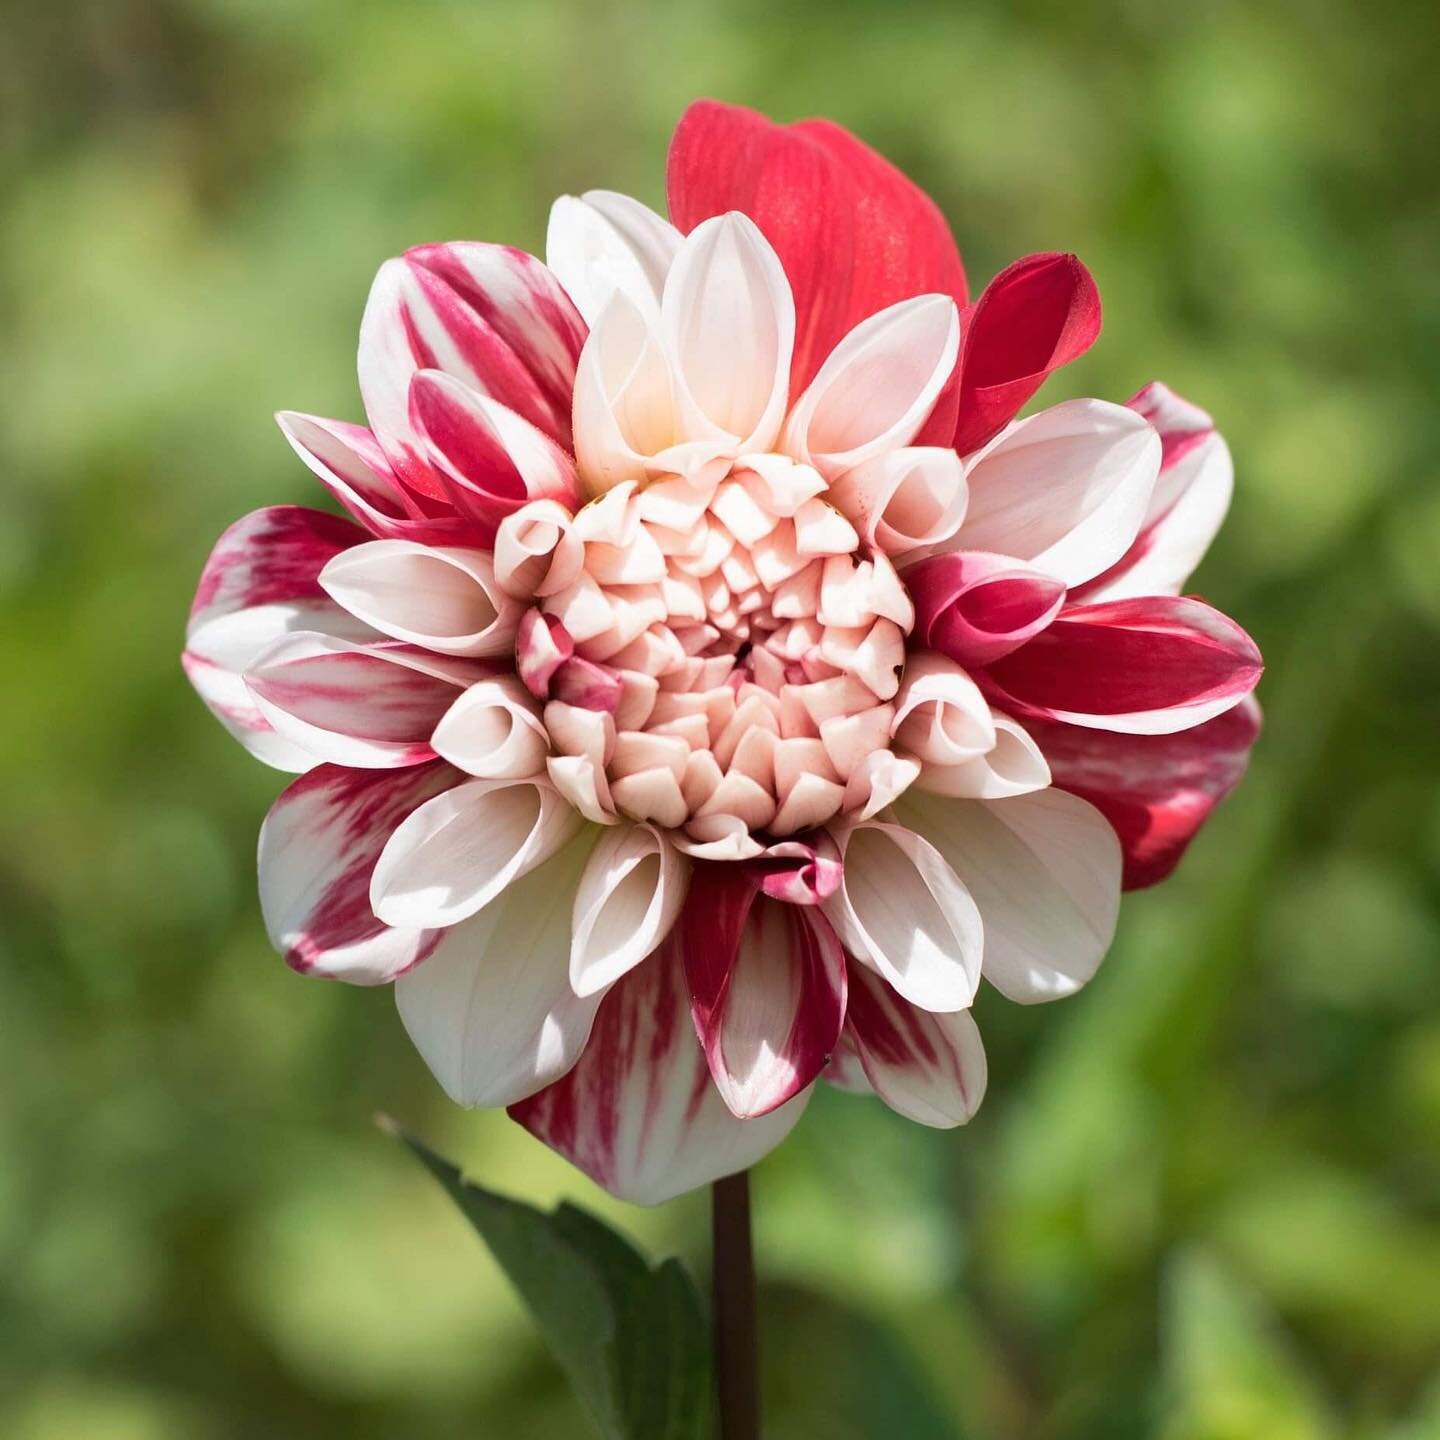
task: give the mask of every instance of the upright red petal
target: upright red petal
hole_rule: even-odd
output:
[[[859,321],[897,301],[927,293],[950,293],[962,307],[968,298],[963,265],[946,222],[932,200],[891,164],[843,128],[819,119],[783,127],[750,109],[705,99],[692,104],[681,118],[671,142],[667,171],[670,217],[684,233],[712,216],[738,209],[754,220],[778,253],[796,299],[797,329],[791,372],[792,395],[799,394],[840,339]]]
[[[959,369],[959,414],[954,437],[954,448],[963,454],[978,448],[1002,429],[1035,394],[1052,371],[1076,359],[1093,344],[1101,329],[1101,305],[1093,277],[1074,254],[1042,253],[1018,259],[990,282],[966,319]]]
[[[1169,735],[1122,735],[1059,723],[1027,720],[1027,728],[1046,756],[1056,786],[1084,799],[1101,811],[1120,837],[1124,856],[1124,888],[1144,888],[1168,877],[1212,810],[1242,778],[1261,728],[1261,709],[1252,696],[1231,710],[1195,728]]]

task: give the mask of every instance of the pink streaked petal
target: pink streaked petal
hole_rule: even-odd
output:
[[[1094,804],[1117,832],[1124,852],[1124,888],[1139,889],[1167,878],[1212,810],[1242,778],[1261,727],[1260,707],[1252,695],[1220,716],[1193,728],[1171,735],[1120,735],[1057,723],[1033,722],[1027,726],[1049,761],[1055,785]]]
[[[809,1086],[827,1063],[843,1024],[846,992],[844,955],[831,925],[813,908],[777,903],[760,892],[760,877],[745,867],[712,864],[698,867],[685,908],[666,953],[683,960],[691,997],[693,1019],[716,1086],[732,1112],[745,1120],[769,1113]]]
[[[631,971],[606,994],[582,1057],[564,1078],[510,1109],[514,1118],[613,1195],[638,1204],[654,1205],[753,1165],[784,1139],[805,1109],[808,1091],[767,1116],[741,1121],[731,1113],[719,1096],[694,1030],[682,966],[664,950]]]
[[[1093,344],[1101,328],[1101,304],[1093,278],[1075,255],[1048,253],[1023,257],[991,280],[967,317],[965,340],[960,360],[959,412],[953,439],[954,448],[963,455],[978,448],[1000,431],[1034,395],[1052,371],[1074,360]]]
[[[1208,414],[1156,381],[1139,392],[1126,404],[1147,419],[1159,433],[1162,446],[1161,468],[1143,525],[1132,546],[1110,569],[1086,584],[1074,598],[1092,602],[1157,594],[1179,594],[1218,531],[1228,509],[1234,485],[1233,464],[1228,448]]]
[[[986,1090],[987,1063],[979,1031],[969,1011],[935,1014],[906,1003],[886,981],[863,966],[851,964],[846,1037],[871,1089],[892,1109],[918,1123],[937,1128],[951,1128],[967,1123],[977,1110]]]
[[[582,836],[531,872],[514,880],[496,900],[475,916],[437,934],[434,953],[396,982],[396,1001],[404,1026],[424,1060],[452,1100],[464,1106],[498,1107],[520,1101],[559,1079],[580,1058],[602,996],[579,997],[571,990],[568,979],[570,904],[590,845]]]
[[[458,510],[472,522],[484,548],[493,548],[496,530],[505,518],[533,500],[553,500],[571,510],[579,503],[579,489],[572,460],[556,441],[513,410],[459,380],[436,370],[423,370],[414,375],[408,396],[412,431],[423,440],[423,454]]]
[[[394,474],[381,446],[367,427],[294,412],[279,412],[275,417],[284,436],[299,457],[339,503],[374,537],[417,541],[428,544],[462,544],[477,539],[475,525],[442,502],[431,502],[431,508],[443,513],[429,514]]]
[[[835,893],[841,882],[843,867],[838,847],[826,831],[815,831],[805,841],[797,840],[777,842],[767,847],[764,854],[750,863],[759,876],[762,892],[773,899],[801,905],[817,905]]]
[[[570,440],[570,403],[576,363],[586,328],[559,283],[537,259],[509,247],[468,242],[418,247],[384,264],[376,278],[361,325],[359,368],[360,387],[371,425],[402,482],[423,494],[443,498],[444,492],[425,457],[410,420],[409,394],[412,378],[418,370],[440,370],[516,412],[564,448]]]
[[[748,109],[703,99],[687,109],[672,138],[667,173],[671,217],[682,231],[690,231],[706,218],[737,209],[753,219],[779,254],[797,303],[797,339],[791,370],[791,394],[797,396],[847,331],[876,311],[918,294],[940,291],[965,304],[965,273],[947,225],[932,201],[892,165],[844,129],[820,119],[783,127]]]
[[[258,856],[261,906],[269,938],[289,966],[299,972],[368,986],[389,982],[429,955],[440,937],[437,931],[387,926],[376,917],[369,902],[369,885],[375,862],[392,831],[419,805],[463,778],[447,765],[436,763],[397,772],[367,771],[322,764],[291,784],[274,803],[261,829]]]
[[[931,556],[907,568],[903,577],[916,609],[915,640],[965,666],[988,663],[1012,651],[1045,628],[1058,613],[1066,598],[1065,583],[1011,558],[967,549]]]
[[[429,743],[433,729],[462,688],[490,672],[478,662],[447,660],[394,641],[362,645],[311,631],[285,635],[261,653],[245,672],[244,681],[257,707],[277,732],[322,761],[359,768],[392,768],[419,764],[436,757]]]
[[[1043,633],[985,670],[985,683],[999,695],[1001,705],[1019,715],[1132,734],[1167,734],[1197,726],[1236,705],[1254,689],[1264,668],[1258,647],[1238,625],[1196,598],[1164,596],[1067,607]]]

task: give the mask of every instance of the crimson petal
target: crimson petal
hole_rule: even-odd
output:
[[[885,159],[841,127],[820,119],[782,127],[754,110],[703,99],[689,106],[672,137],[667,169],[670,218],[683,233],[715,215],[738,209],[753,219],[775,249],[789,279],[796,303],[797,331],[791,370],[791,393],[798,396],[837,343],[858,321],[900,300],[927,293],[949,294],[963,307],[968,297],[963,267],[948,225],[931,199]]]

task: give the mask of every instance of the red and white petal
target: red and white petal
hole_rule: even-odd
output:
[[[430,502],[430,509],[444,512],[431,515],[397,479],[381,446],[367,427],[294,412],[279,412],[275,419],[291,447],[336,500],[374,537],[417,541],[427,544],[462,544],[475,537],[475,526],[465,517],[454,514],[444,502]]]
[[[360,644],[313,632],[287,634],[263,651],[245,671],[244,680],[254,703],[275,731],[320,761],[360,768],[389,768],[415,765],[436,758],[429,739],[435,726],[462,688],[486,674],[479,662],[444,659],[392,641]]]
[[[710,864],[696,870],[687,904],[670,943],[662,953],[683,960],[696,1030],[721,1097],[736,1116],[747,1120],[771,1112],[805,1089],[820,1075],[838,1039],[845,1014],[846,970],[844,954],[831,924],[814,908],[773,900],[761,891],[761,877],[746,867]]]
[[[489,779],[521,779],[543,774],[549,750],[548,735],[534,700],[516,676],[499,675],[472,684],[457,698],[437,724],[430,742],[439,756],[474,777]]]
[[[418,370],[441,370],[519,414],[562,446],[568,445],[575,364],[585,336],[585,325],[558,281],[538,260],[510,247],[469,242],[421,246],[385,263],[377,274],[360,327],[359,384],[371,425],[401,479],[412,488],[438,498],[444,493],[430,469],[411,421],[409,395],[412,378]]]
[[[670,213],[678,228],[687,232],[709,217],[737,209],[753,218],[779,256],[796,301],[797,333],[790,393],[798,395],[842,338],[860,321],[895,302],[925,293],[945,293],[963,306],[967,297],[964,271],[948,226],[931,199],[892,165],[841,127],[819,119],[783,127],[748,109],[703,99],[686,110],[672,139],[667,172]]]
[[[980,912],[964,882],[933,843],[902,825],[869,820],[834,833],[845,861],[841,888],[821,906],[850,954],[885,977],[908,1001],[926,1010],[949,1012],[964,1009],[972,1002],[980,976],[984,937]]]
[[[812,464],[829,479],[885,453],[909,445],[923,426],[955,364],[960,335],[958,311],[949,296],[931,294],[902,301],[861,321],[836,347],[792,409],[781,440],[781,449],[803,463]]]
[[[1047,629],[1018,650],[989,666],[984,675],[1006,708],[1020,715],[1131,734],[1167,734],[1194,727],[1237,705],[1256,686],[1264,666],[1255,642],[1234,622],[1195,598],[1161,596],[1065,608]]]
[[[884,980],[862,965],[851,966],[846,1038],[870,1088],[892,1109],[918,1123],[937,1128],[952,1128],[967,1123],[977,1111],[987,1087],[987,1063],[979,1031],[969,1010],[937,1014],[910,1005]]]
[[[1090,399],[1067,401],[1015,423],[966,464],[970,498],[965,520],[950,548],[983,551],[1009,556],[1074,586],[1101,574],[1124,554],[1138,534],[1154,489],[1161,457],[1160,439],[1146,420],[1128,408]]]
[[[1081,356],[1100,334],[1101,312],[1098,290],[1086,267],[1073,254],[1043,253],[1019,259],[992,280],[967,317],[965,341],[960,361],[959,413],[953,438],[954,448],[964,455],[988,441],[1008,424],[1054,370]]]
[[[969,497],[962,463],[953,449],[919,446],[884,452],[835,478],[825,498],[845,514],[866,544],[896,558],[943,544],[955,535],[963,521]]]
[[[615,291],[622,290],[636,305],[657,315],[666,276],[683,240],[677,229],[638,201],[619,193],[596,190],[578,197],[562,196],[552,206],[547,233],[546,262],[570,296],[587,324],[595,325]]]
[[[606,995],[582,1058],[562,1079],[511,1109],[511,1116],[617,1198],[652,1206],[753,1165],[784,1139],[804,1111],[809,1091],[763,1118],[737,1120],[716,1091],[692,1023],[683,969],[667,948],[627,974]]]
[[[522,1100],[562,1077],[578,1059],[588,1039],[601,996],[577,997],[568,983],[569,905],[588,847],[582,837],[515,882],[480,913],[438,934],[435,952],[396,982],[396,1003],[406,1029],[423,1059],[452,1100],[464,1106],[498,1107]]]
[[[1066,600],[1065,583],[1009,557],[971,550],[959,550],[927,557],[906,569],[904,579],[916,609],[915,640],[967,667],[988,663],[1019,647],[1051,622]]]
[[[340,517],[302,507],[280,506],[254,512],[229,527],[217,542],[202,573],[189,620],[182,667],[202,699],[230,733],[261,761],[290,772],[303,772],[318,762],[312,754],[276,732],[245,685],[244,672],[261,653],[283,636],[300,631],[318,631],[355,640],[375,639],[375,632],[333,604],[318,584],[318,573],[332,556],[363,539],[364,532]]]
[[[956,761],[925,764],[916,783],[922,788],[936,794],[973,799],[1000,799],[1044,789],[1052,783],[1050,768],[1039,746],[1024,727],[1010,717],[992,713],[996,743],[985,753]]]
[[[1126,403],[1152,423],[1162,439],[1162,463],[1152,499],[1137,539],[1115,565],[1087,585],[1076,598],[1091,601],[1165,594],[1179,594],[1211,543],[1228,510],[1234,485],[1233,464],[1228,447],[1207,414],[1155,381]]]
[[[1131,890],[1159,882],[1173,871],[1191,840],[1216,806],[1242,778],[1261,727],[1260,707],[1252,695],[1225,713],[1201,725],[1170,735],[1121,735],[1058,723],[1032,722],[1029,727],[1048,760],[1056,785],[1094,804],[1117,832],[1124,852],[1124,887]]]
[[[507,656],[513,649],[523,606],[497,585],[492,557],[484,551],[454,547],[431,547],[404,540],[378,540],[355,546],[334,558],[323,570],[320,583],[336,603],[372,627],[396,639],[444,655],[476,657]]]
[[[569,970],[571,988],[580,996],[600,993],[652,953],[665,940],[683,907],[689,882],[690,864],[662,832],[649,825],[624,823],[603,830],[585,867],[575,896]]]
[[[1095,972],[1113,937],[1119,908],[1122,860],[1116,834],[1096,808],[1055,788],[997,801],[958,801],[912,788],[896,806],[900,818],[931,842],[966,883],[984,920],[984,977],[1011,1000],[1027,1003],[1059,998],[1077,991]]]
[[[570,841],[583,828],[584,821],[546,779],[477,780],[462,784],[421,806],[395,831],[378,861],[371,882],[371,903],[377,914],[392,925],[450,926],[482,909],[515,880],[541,864]]]
[[[260,831],[258,860],[261,909],[271,942],[295,971],[365,985],[388,983],[430,954],[439,940],[439,932],[412,927],[392,928],[377,918],[369,902],[369,885],[375,862],[393,831],[417,806],[460,781],[460,776],[446,764],[429,764],[398,772],[356,770],[322,765],[292,783],[274,803]]]
[[[737,451],[770,451],[785,413],[795,323],[793,299],[778,257],[752,221],[737,211],[703,222],[685,239],[668,274],[661,310],[661,332],[674,367],[679,440],[735,439]]]
[[[436,370],[422,370],[413,377],[409,394],[410,420],[433,474],[457,509],[469,520],[483,549],[492,549],[499,523],[533,500],[553,500],[572,510],[579,503],[579,489],[572,458],[553,438],[516,412],[461,381]]]

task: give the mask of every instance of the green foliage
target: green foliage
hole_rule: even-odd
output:
[[[608,1440],[695,1440],[704,1430],[709,1393],[708,1333],[699,1297],[681,1265],[672,1258],[652,1269],[622,1235],[568,1202],[549,1214],[464,1180],[458,1169],[401,1130],[399,1134],[447,1190],[485,1242],[525,1302],[556,1359]]]
[[[668,127],[696,93],[849,123],[918,177],[954,222],[975,287],[1021,252],[1073,248],[1097,274],[1107,319],[1097,348],[1044,392],[1122,397],[1157,376],[1217,415],[1237,459],[1233,513],[1193,587],[1247,625],[1266,652],[1266,732],[1245,785],[1218,813],[1172,883],[1127,901],[1114,954],[1074,1000],[1022,1010],[981,994],[991,1094],[966,1131],[929,1133],[864,1100],[825,1092],[755,1180],[770,1432],[802,1440],[1137,1440],[1312,1423],[1345,1440],[1431,1440],[1440,1426],[1440,639],[1440,90],[1432,73],[1438,18],[1417,0],[1171,0],[687,0],[369,0],[25,0],[5,7],[0,55],[0,798],[0,1434],[7,1440],[476,1440],[574,1440],[588,1422],[499,1271],[474,1256],[448,1201],[367,1119],[378,1108],[401,1115],[485,1181],[543,1206],[578,1200],[658,1253],[704,1254],[702,1198],[643,1213],[611,1203],[502,1116],[456,1112],[423,1071],[385,995],[299,979],[268,952],[254,895],[254,834],[282,778],[244,757],[187,691],[176,665],[184,614],[207,549],[226,522],[263,503],[323,500],[268,418],[282,406],[355,419],[354,331],[379,259],[427,238],[493,238],[539,249],[552,196],[601,184],[660,202]],[[1244,1370],[1252,1350],[1304,1380],[1271,1383]],[[1213,1374],[1234,1404],[1205,1398]]]

